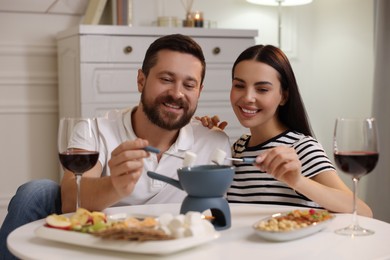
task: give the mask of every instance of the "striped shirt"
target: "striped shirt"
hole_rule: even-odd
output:
[[[227,196],[228,201],[234,203],[247,203],[264,204],[283,205],[301,207],[321,208],[318,204],[295,191],[286,184],[275,179],[270,175],[251,164],[240,162],[235,162],[236,172],[231,186],[228,191]],[[264,150],[283,145],[294,147],[301,162],[302,166],[302,175],[306,177],[311,178],[324,171],[331,170],[335,170],[335,168],[329,159],[320,143],[319,143],[312,137],[308,136],[292,131],[287,131],[262,144],[252,147],[247,146],[251,135],[243,135],[233,144],[233,156],[238,158],[249,157],[254,158]]]

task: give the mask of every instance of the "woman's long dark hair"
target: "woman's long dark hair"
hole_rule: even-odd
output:
[[[278,108],[278,118],[288,128],[309,136],[314,136],[309,121],[303,102],[301,98],[295,76],[289,61],[285,54],[277,47],[270,45],[256,45],[251,47],[250,47],[243,51],[236,60],[232,69],[232,80],[234,77],[234,72],[236,65],[242,61],[249,60],[253,60],[264,63],[274,68],[279,74],[279,79],[281,83],[282,90],[288,94],[286,103]]]

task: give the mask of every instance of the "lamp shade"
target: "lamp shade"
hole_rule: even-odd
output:
[[[290,6],[303,5],[308,4],[312,2],[312,0],[245,0],[248,2],[254,4],[263,5],[274,6],[278,6],[279,4],[279,3],[283,6]]]

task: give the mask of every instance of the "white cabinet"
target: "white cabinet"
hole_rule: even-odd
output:
[[[59,104],[59,116],[92,116],[100,114],[107,110],[132,106],[138,104],[139,98],[136,82],[137,71],[141,66],[147,48],[158,37],[169,34],[178,33],[190,36],[201,45],[206,59],[206,74],[204,86],[198,106],[197,115],[219,115],[222,120],[228,121],[229,125],[226,130],[233,141],[235,140],[245,131],[236,119],[230,105],[229,96],[231,84],[231,68],[235,59],[246,48],[255,44],[256,30],[207,29],[195,28],[130,27],[124,26],[102,26],[80,25],[58,34]]]

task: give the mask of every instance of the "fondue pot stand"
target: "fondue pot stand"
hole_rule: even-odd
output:
[[[180,211],[181,214],[184,214],[190,211],[194,211],[203,212],[210,209],[212,217],[211,222],[216,230],[220,230],[227,229],[231,227],[231,217],[230,208],[228,203],[226,199],[222,197],[214,197],[204,198],[189,196],[187,196],[182,203]]]

